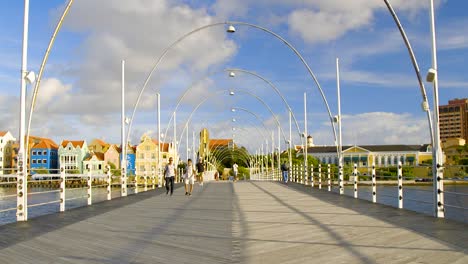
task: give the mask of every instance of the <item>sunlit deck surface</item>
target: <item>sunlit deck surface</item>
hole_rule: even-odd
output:
[[[296,184],[285,185],[273,182],[211,182],[202,187],[196,186],[192,196],[185,196],[183,188],[180,184],[172,197],[165,194],[165,190],[159,189],[64,212],[35,218],[28,221],[0,226],[0,263],[227,263],[459,263],[468,263],[468,225],[461,223],[436,218],[327,192]]]

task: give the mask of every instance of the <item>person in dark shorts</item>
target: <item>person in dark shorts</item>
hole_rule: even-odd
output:
[[[204,166],[202,158],[199,158],[199,162],[196,164],[196,168],[198,175],[198,179],[200,186],[203,186],[203,175],[205,170],[205,166]]]

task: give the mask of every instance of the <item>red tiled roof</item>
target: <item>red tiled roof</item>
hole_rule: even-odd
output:
[[[161,143],[160,144],[161,152],[169,152],[169,148],[170,144],[168,143],[163,142]],[[158,144],[158,140],[154,139],[152,139],[152,142],[157,145]]]
[[[61,144],[62,147],[65,147],[69,144],[67,143],[72,143],[72,145],[76,148],[78,146],[83,147],[84,143],[84,141],[83,140],[79,141],[73,141],[67,140],[63,140]]]
[[[58,149],[58,145],[53,141],[50,139],[43,138],[39,143],[32,146],[32,149],[40,148],[43,149]]]
[[[230,139],[210,139],[209,144],[209,148],[211,149],[219,147],[227,146],[234,140]]]
[[[5,135],[7,135],[5,134],[9,132],[7,131],[0,131],[0,136],[4,137],[3,136]]]
[[[91,153],[91,154],[87,159],[86,157],[85,161],[88,161],[91,160],[95,155],[99,161],[104,161],[104,153],[98,152],[93,152],[95,153]]]
[[[100,139],[94,139],[91,143],[91,145],[98,144],[104,147],[110,146],[109,145],[109,144]]]

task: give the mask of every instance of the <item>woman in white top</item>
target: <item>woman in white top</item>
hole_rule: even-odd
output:
[[[171,157],[169,158],[169,162],[166,166],[164,172],[166,184],[166,196],[169,192],[170,189],[170,194],[172,197],[174,185],[174,180],[176,173],[175,165],[173,163],[173,158]]]
[[[190,196],[193,190],[193,187],[195,175],[195,170],[191,159],[188,159],[187,163],[186,172],[184,176],[185,182],[185,191],[186,191],[185,195],[189,195]],[[190,187],[188,186],[189,184],[190,186]]]

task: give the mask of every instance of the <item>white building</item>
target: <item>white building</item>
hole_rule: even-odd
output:
[[[12,154],[13,156],[13,145],[16,140],[9,131],[0,131],[0,175],[4,174],[8,174],[12,172],[10,170],[12,167],[13,160]]]

